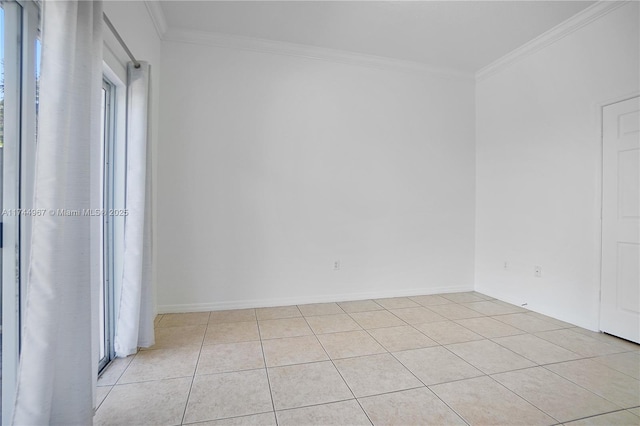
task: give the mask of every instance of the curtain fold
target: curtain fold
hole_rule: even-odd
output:
[[[13,421],[14,425],[91,425],[93,414],[93,373],[96,360],[92,348],[92,296],[97,290],[91,287],[96,283],[90,265],[90,222],[87,217],[56,214],[57,209],[76,211],[92,208],[90,191],[91,173],[97,172],[90,167],[92,144],[100,143],[100,103],[102,72],[102,1],[44,1],[42,13],[42,63],[34,203],[34,209],[44,209],[46,215],[33,217],[32,224],[31,249],[16,399]]]
[[[151,156],[148,141],[148,113],[150,74],[150,65],[143,61],[137,69],[132,62],[128,64],[127,121],[127,142],[126,207],[128,214],[125,219],[123,278],[116,330],[115,343],[116,356],[123,357],[136,353],[139,347],[148,347],[154,344],[154,326],[153,322],[154,312],[151,276]]]

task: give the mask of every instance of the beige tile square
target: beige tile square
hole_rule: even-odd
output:
[[[269,368],[269,376],[273,398],[276,410],[280,410],[339,401],[353,398],[353,395],[334,366],[330,361]]]
[[[116,384],[118,380],[122,375],[132,361],[135,356],[134,355],[124,358],[116,358],[110,363],[99,377],[97,381],[97,386],[110,386]]]
[[[181,423],[191,383],[192,378],[179,378],[166,380],[120,385],[114,386],[94,416],[93,424],[98,426],[107,425],[119,426],[126,425],[147,425],[151,426],[164,425],[177,425]]]
[[[430,385],[484,375],[483,373],[454,354],[445,348],[440,346],[428,348],[397,352],[393,354],[397,359],[426,385]]]
[[[487,374],[491,374],[535,366],[534,363],[515,353],[489,340],[476,341],[454,344],[445,346],[460,357],[480,370]]]
[[[561,328],[571,328],[576,326],[574,325],[540,313],[529,311],[530,312],[526,312],[526,315],[549,322]]]
[[[297,306],[293,305],[293,306],[274,307],[262,308],[256,309],[257,320],[262,320],[281,319],[288,318],[301,317],[302,315],[300,311]]]
[[[356,400],[345,401],[281,411],[277,412],[278,424],[282,426],[319,425],[327,426],[332,425],[338,426],[347,425],[365,425],[370,426],[371,424],[360,406]]]
[[[348,314],[336,314],[334,315],[327,315],[307,317],[306,319],[313,332],[317,334],[322,334],[338,332],[360,330],[361,328]]]
[[[456,320],[457,323],[474,332],[487,338],[491,338],[515,335],[526,333],[521,330],[488,317],[481,317],[479,318],[475,318]]]
[[[597,416],[582,419],[564,424],[566,425],[577,426],[636,426],[640,424],[637,417],[627,411],[622,410]]]
[[[450,293],[441,294],[439,295],[455,303],[461,303],[480,302],[486,300],[486,297],[480,295],[473,292],[462,292],[458,293]]]
[[[386,352],[384,348],[377,342],[365,331],[354,331],[319,335],[317,337],[328,354],[333,359],[343,358],[382,353]]]
[[[380,354],[360,357],[336,360],[334,362],[340,373],[351,389],[357,398],[373,395],[418,387],[424,386],[421,382],[399,362],[391,354]]]
[[[342,314],[345,312],[335,303],[318,303],[316,304],[312,304],[298,305],[299,310],[301,311],[302,315],[306,317],[310,316],[325,315],[338,314]]]
[[[234,310],[214,311],[210,313],[209,324],[215,324],[237,322],[242,322],[255,321],[256,319],[255,309],[240,309],[238,310]]]
[[[539,319],[525,313],[516,313],[514,314],[501,315],[492,317],[494,319],[517,328],[530,333],[553,330],[564,328],[550,322]]]
[[[575,327],[570,329],[572,331],[593,338],[602,342],[607,343],[611,345],[623,348],[624,350],[635,351],[640,351],[640,344],[635,343],[630,341],[619,338],[618,337],[601,332],[596,332],[588,330],[579,327]]]
[[[96,404],[95,409],[98,409],[102,403],[106,398],[108,394],[111,390],[113,386],[98,386],[96,389]]]
[[[579,333],[574,332],[570,328],[550,331],[534,333],[536,336],[583,356],[587,357],[591,357],[616,353],[625,351],[617,346],[610,345]]]
[[[374,425],[466,425],[466,423],[427,388],[413,389],[362,398],[359,401]]]
[[[545,425],[556,424],[555,420],[490,378],[485,376],[431,386],[431,390],[449,406],[465,419],[470,425]]]
[[[413,324],[443,321],[447,319],[438,314],[424,307],[415,307],[411,308],[393,309],[389,311],[409,324]]]
[[[246,416],[228,418],[219,420],[207,421],[205,422],[189,423],[195,426],[277,426],[274,412],[267,412],[269,413],[264,413]]]
[[[469,293],[478,297],[485,300],[489,300],[498,301],[498,300],[492,297],[476,291],[471,291]]]
[[[640,381],[610,368],[598,362],[588,359],[584,359],[545,366],[548,369],[623,408],[632,408],[640,405]]]
[[[493,339],[493,341],[506,348],[538,364],[544,364],[567,361],[581,358],[581,356],[554,344],[530,334],[524,334],[520,335],[503,337]]]
[[[460,325],[452,321],[445,321],[439,322],[413,325],[416,328],[435,341],[443,345],[447,344],[458,343],[476,340],[482,340],[483,337]]]
[[[118,381],[118,384],[157,380],[193,376],[200,351],[199,347],[190,346],[183,348],[175,348],[140,351],[134,358],[127,369]]]
[[[299,317],[301,318],[293,318],[259,321],[260,335],[262,339],[269,339],[301,336],[314,334],[306,322],[305,318]]]
[[[439,345],[437,343],[412,327],[408,326],[400,326],[396,327],[391,327],[369,330],[370,335],[389,351],[393,352],[405,350],[422,348]]]
[[[200,421],[213,420],[268,412],[273,410],[267,377],[265,369],[227,373],[195,376],[187,405],[184,422],[191,423]]]
[[[383,310],[384,308],[376,303],[372,300],[364,300],[360,301],[339,302],[338,304],[345,312],[350,313],[372,311],[379,310]]]
[[[161,319],[157,322],[156,327],[167,327],[203,325],[207,324],[209,317],[209,312],[193,312],[191,313],[176,313],[164,314]]]
[[[448,319],[453,320],[468,318],[473,318],[483,316],[483,315],[476,311],[470,309],[458,304],[452,303],[450,304],[429,306],[429,309],[439,314]]]
[[[374,301],[381,306],[386,309],[395,309],[415,307],[421,306],[407,297],[396,297],[394,298],[389,298],[375,299]]]
[[[634,378],[640,380],[640,353],[636,352],[625,352],[627,353],[614,354],[593,358],[593,360],[603,364],[611,368]]]
[[[154,319],[154,327],[157,327],[159,322],[162,320],[163,314],[158,314]]]
[[[387,311],[373,311],[369,312],[362,312],[349,314],[361,327],[368,329],[406,325],[406,323],[394,315]]]
[[[240,342],[247,341],[256,341],[260,340],[260,335],[258,331],[258,324],[254,321],[249,322],[239,322],[227,323],[211,324],[208,326],[203,345]]]
[[[495,301],[480,301],[478,302],[464,303],[463,306],[481,313],[485,315],[497,315],[519,313],[526,311],[522,308],[517,306],[504,303],[498,303]]]
[[[262,349],[261,342],[257,341],[252,341],[248,342],[243,342],[209,345],[203,346],[198,362],[196,373],[197,375],[229,372],[263,368],[265,367]]]
[[[301,337],[296,337],[266,340],[262,342],[266,362],[268,367],[280,366],[321,361],[329,359],[323,348],[315,336],[303,336]]]
[[[455,303],[450,300],[438,295],[423,295],[419,296],[413,296],[408,298],[422,306],[429,306],[446,304]]]
[[[560,422],[565,422],[583,417],[595,415],[620,409],[616,405],[541,367],[532,368],[493,375],[492,377],[503,385]]]
[[[497,304],[514,309],[518,312],[522,313],[526,313],[530,312],[529,310],[521,306],[515,305],[501,300],[495,299],[488,299],[491,301]]]
[[[194,326],[181,326],[161,328],[157,328],[155,331],[155,345],[149,349],[172,348],[178,348],[186,346],[196,346],[201,347],[207,326],[205,325],[196,325]]]

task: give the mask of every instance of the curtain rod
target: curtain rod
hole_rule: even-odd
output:
[[[140,68],[140,63],[137,61],[132,53],[129,49],[124,41],[119,34],[106,14],[103,11],[103,17],[104,21],[112,32],[129,57],[133,63],[135,68]]]

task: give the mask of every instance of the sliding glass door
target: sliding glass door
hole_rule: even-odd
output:
[[[102,90],[101,140],[103,144],[103,184],[102,188],[103,212],[103,223],[101,236],[102,258],[101,267],[102,283],[99,294],[99,367],[99,372],[103,370],[114,356],[113,342],[114,336],[114,230],[113,217],[108,213],[114,208],[114,161],[115,139],[115,115],[116,87],[108,80],[104,78]]]
[[[2,312],[1,334],[2,362],[1,388],[2,392],[2,424],[9,424],[12,416],[20,346],[21,315],[26,283],[26,274],[29,258],[29,241],[31,233],[31,218],[33,214],[33,190],[35,163],[35,151],[37,135],[38,86],[40,62],[39,57],[39,9],[37,3],[30,1],[0,1],[0,55],[1,59],[0,120],[0,169],[1,245],[0,268]]]

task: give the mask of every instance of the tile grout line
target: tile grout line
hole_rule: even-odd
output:
[[[428,387],[430,386],[427,385],[418,377],[401,361],[391,352],[374,337],[369,331],[370,330],[365,330],[370,336],[373,339],[377,342],[398,362],[408,371],[427,389],[434,395],[454,413],[464,422],[468,425],[470,425],[470,423],[459,413],[452,407],[443,400],[441,400],[443,399]],[[406,323],[408,325],[419,332],[435,342],[436,341],[430,338],[430,337],[418,330],[411,324]],[[405,390],[394,391],[396,392],[400,392],[405,391],[411,389],[403,389]],[[435,347],[439,346],[444,347],[444,345],[440,345],[437,341],[438,345],[437,346],[433,346],[431,347]],[[481,370],[477,370],[479,371],[484,374]],[[451,302],[456,304],[458,304],[455,302]],[[433,312],[437,313],[438,312],[432,311]],[[450,321],[452,320],[446,319]],[[472,364],[466,363],[470,365]],[[461,379],[459,380],[463,380],[465,379]],[[417,389],[419,388],[415,388],[413,389]],[[467,361],[462,360],[465,362]]]
[[[222,421],[236,419],[242,419],[240,418],[255,416],[265,414],[272,414],[272,411],[266,411],[252,414],[244,414],[225,417],[214,420],[200,420],[195,422],[189,423],[183,423],[179,426],[197,426],[205,423]]]
[[[121,380],[123,375],[124,375],[131,365],[133,361],[138,355],[141,352],[138,350],[132,357],[131,359],[123,370],[118,376],[116,380],[114,382],[112,386],[112,387],[120,384],[120,380]]]
[[[269,393],[272,405],[273,415],[275,420],[276,426],[278,426],[278,417],[276,412],[275,405],[272,388],[270,382],[270,376],[266,358],[264,351],[263,341],[261,333],[260,324],[257,318],[257,311],[256,313],[256,324],[258,331],[258,336],[260,340],[260,344],[262,353],[262,357],[264,365],[265,372],[269,389]]]
[[[559,373],[547,368],[547,365],[553,365],[553,364],[542,365],[541,367],[554,374],[566,380],[582,389],[595,395],[619,407],[620,405],[603,395],[585,387],[571,379]],[[585,359],[578,359],[580,360],[564,361],[566,362],[570,362],[581,361]],[[621,407],[621,409],[626,409],[628,408]],[[592,415],[587,417],[593,417]],[[560,364],[559,362],[555,364]],[[636,380],[638,379],[633,379]]]
[[[211,312],[210,311],[207,317],[207,322],[198,354],[193,374],[187,395],[187,397],[184,408],[182,417],[180,423],[180,425],[184,424],[185,419],[188,406],[195,379],[202,350],[207,333],[209,325],[209,321],[211,316]]]
[[[541,408],[531,402],[523,396],[522,396],[501,383],[493,377],[491,375],[487,375],[493,382],[502,387],[526,403],[530,405],[542,413],[546,415],[552,419],[557,421],[556,425],[564,423],[550,414],[545,411]],[[498,374],[500,373],[495,373]]]
[[[600,416],[621,412],[625,412],[629,410],[629,409],[622,408],[617,410],[609,411],[592,415],[573,419],[572,419],[562,423],[566,423],[573,422],[580,420],[598,417]],[[633,413],[630,414],[634,415]]]
[[[338,400],[329,402],[319,403],[315,403],[301,406],[285,408],[277,410],[279,412],[292,411],[304,408],[316,407],[320,407],[326,405],[339,403],[344,402],[353,401],[357,401],[357,398],[352,398],[342,399]]]
[[[329,360],[332,364],[335,370],[339,375],[351,393],[354,399],[357,403],[371,424],[373,426],[373,422],[366,411],[362,406],[360,402],[351,388],[340,371],[336,366],[334,361],[328,353],[326,349],[315,333],[314,332],[314,336],[322,348]],[[310,329],[311,327],[306,318],[307,317],[302,316]],[[354,321],[352,317],[353,322]],[[312,330],[313,333],[313,329]]]
[[[623,371],[621,371],[604,363],[597,360],[597,358],[609,356],[626,354],[631,353],[636,353],[633,351],[628,351],[630,352],[617,353],[613,354],[601,355],[590,357],[586,357],[582,359],[588,359],[598,363],[598,364],[606,367],[619,373],[636,380],[640,381],[640,378],[637,378]],[[640,360],[640,353],[638,356]]]
[[[415,387],[371,395],[361,397],[366,398],[387,394],[397,393],[409,390],[418,389],[425,387],[450,409],[460,417],[464,422],[469,423],[444,401],[427,385],[418,377],[405,365],[386,347],[380,343],[378,339],[371,334],[371,330],[383,329],[401,326],[407,326],[430,339],[437,345],[408,349],[403,351],[410,351],[441,346],[449,352],[469,365],[479,370],[482,375],[477,377],[490,377],[493,382],[510,392],[523,401],[534,407],[539,411],[557,420],[551,415],[531,402],[526,398],[497,380],[493,376],[506,373],[525,370],[538,367],[541,367],[562,379],[566,380],[570,383],[617,406],[618,404],[603,396],[596,392],[586,388],[564,376],[547,368],[553,365],[589,360],[597,363],[602,367],[620,374],[637,382],[639,380],[623,371],[610,367],[606,364],[597,360],[600,357],[620,355],[630,353],[636,353],[636,350],[622,346],[613,342],[602,341],[587,334],[583,334],[572,329],[580,329],[576,326],[547,330],[550,332],[568,330],[589,340],[606,346],[616,350],[616,352],[599,355],[586,356],[574,352],[570,349],[535,334],[537,332],[529,332],[511,324],[505,322],[495,317],[518,314],[526,315],[534,311],[518,312],[490,315],[477,311],[480,315],[472,318],[489,318],[511,327],[522,331],[522,335],[527,335],[536,337],[550,344],[555,345],[570,352],[579,357],[576,359],[540,364],[529,358],[516,352],[494,340],[499,338],[508,336],[486,337],[481,334],[482,340],[487,340],[512,353],[517,356],[532,362],[535,365],[488,374],[468,362],[453,352],[445,345],[438,342],[430,337],[424,332],[416,328],[416,325],[421,323],[412,324],[400,318],[389,309],[384,307],[378,310],[368,310],[357,312],[347,312],[336,302],[341,311],[357,324],[361,325],[350,315],[354,313],[367,312],[380,312],[385,311],[402,322],[402,325],[397,325],[371,328],[369,329],[362,327],[359,331],[363,331],[374,341],[381,346],[385,353],[389,354],[418,380],[423,386]],[[331,314],[312,315],[306,316],[302,314],[298,305],[294,305],[298,311],[317,342],[319,343],[328,359],[332,364],[338,373],[356,401],[371,423],[369,416],[340,371],[337,367],[334,361],[344,359],[360,358],[378,354],[367,354],[334,359],[330,357],[325,347],[319,339],[320,335],[328,335],[341,333],[344,331],[337,331],[329,333],[316,333],[310,325],[308,318],[331,315]],[[265,354],[263,343],[266,341],[284,339],[292,337],[302,337],[300,336],[286,336],[273,339],[263,339],[259,325],[260,321],[257,317],[257,309],[254,308],[255,319],[248,322],[255,322],[258,329],[258,338],[261,344],[262,355],[265,371],[267,376],[272,405],[273,414],[277,425],[278,423],[275,406]],[[197,373],[197,369],[201,358],[201,352],[204,347],[212,313],[208,312],[208,317],[203,336],[199,349],[198,356],[187,396],[181,424],[184,424],[185,419],[190,397]],[[137,352],[118,376],[100,403],[96,408],[96,413],[115,388],[115,386],[124,385],[119,382],[131,366],[132,363],[141,352]],[[600,413],[578,418],[571,421],[595,417],[608,414],[631,410],[636,407],[623,407],[607,412]],[[465,317],[457,320],[443,316],[442,320],[425,322],[425,324],[443,322],[445,321],[454,323],[463,328],[476,333],[456,321],[466,319]],[[449,303],[432,306],[455,305],[475,310],[463,304],[475,302],[461,302],[449,301]],[[325,360],[300,363],[288,364],[272,368],[285,367],[291,365],[301,365],[322,362],[327,362]],[[421,307],[431,312],[441,315],[428,307],[432,305],[423,305],[407,297],[407,298]],[[349,401],[352,399],[344,399],[344,400],[308,405],[311,406],[317,406],[340,402]],[[430,385],[433,386],[448,383],[458,382],[470,378],[464,378]],[[307,406],[287,408],[279,411],[284,411],[307,407]],[[257,369],[239,369],[230,372],[241,371],[259,370]],[[532,316],[538,320],[553,324],[549,321]],[[154,380],[143,381],[128,383],[126,384],[149,382]],[[245,417],[245,415],[233,416],[227,418]],[[232,323],[245,322],[247,321],[227,321]],[[171,349],[170,347],[166,348],[156,348],[156,350]],[[274,320],[285,319],[293,319],[291,318],[274,318]],[[233,343],[231,342],[220,342],[220,344],[225,343]],[[210,374],[224,374],[224,372]],[[159,326],[163,318],[161,318],[158,325]],[[374,300],[372,302],[379,306]],[[157,327],[160,328],[170,328],[168,327]],[[190,376],[180,376],[183,378]],[[631,414],[636,415],[632,411]]]
[[[481,370],[459,356],[453,352],[447,347],[444,345],[439,345],[449,351],[453,355],[457,357],[469,365],[481,372],[483,376],[475,376],[478,377],[489,377],[495,382],[507,390],[534,407],[541,412],[547,415],[560,423],[563,423],[542,409],[514,391],[510,389],[498,381],[489,374]],[[535,366],[532,366],[509,370],[502,372],[491,373],[493,374],[498,374],[505,373],[539,367],[539,366],[543,366],[534,361],[528,358],[513,351],[512,350],[501,345],[497,342],[494,342],[491,338],[481,335],[484,339],[482,340],[487,340],[499,345],[500,346],[516,355],[521,357],[535,364]],[[394,358],[416,377],[421,383],[425,384],[426,387],[431,390],[428,384],[427,385],[418,377],[396,357],[393,352],[389,352]],[[460,417],[466,422],[462,415],[461,415],[455,410],[451,407],[434,392],[432,391],[444,404],[451,409]],[[458,381],[467,380],[465,379],[460,379],[458,380],[454,380],[446,382],[440,383],[439,384],[449,383]],[[449,320],[454,322],[464,328],[468,328],[454,320]],[[369,333],[369,330],[364,330],[370,334],[373,339],[377,341],[374,336]],[[485,318],[490,318],[490,315],[483,314]],[[533,334],[520,329],[525,334]],[[586,389],[584,389],[592,393],[594,393]],[[430,385],[435,386],[436,384]],[[413,324],[408,324],[411,326]],[[460,343],[465,343],[464,341]],[[517,329],[517,327],[513,327]],[[552,342],[548,342],[552,344]]]
[[[562,424],[567,422],[562,421],[546,411],[539,407],[523,395],[520,395],[519,393],[505,385],[500,382],[491,375],[486,375],[496,383],[515,395],[541,412],[553,419],[556,420],[557,424]],[[503,374],[501,373],[494,373],[497,374]],[[504,372],[507,373],[509,372]]]
[[[99,409],[107,398],[115,386],[116,385],[111,385],[109,390],[100,403],[98,404],[97,405],[94,410],[94,418],[97,413]]]
[[[620,349],[620,352],[612,352],[607,354],[599,355],[594,355],[597,356],[612,355],[622,353],[631,352],[634,350],[622,350],[622,348],[615,345],[604,342],[598,340],[582,334],[571,330],[571,328],[564,328],[562,329],[552,330],[540,332],[530,333],[531,334],[548,342],[556,345],[575,353],[572,349],[564,346],[558,343],[554,342],[543,336],[541,336],[538,334],[555,332],[562,331],[569,331],[587,339],[595,341],[597,343],[609,346],[615,349]],[[579,328],[577,327],[571,327],[574,328]]]
[[[423,386],[412,389],[419,389],[423,388],[423,387],[427,389],[433,394],[446,406],[450,409],[464,422],[468,425],[470,425],[470,423],[466,421],[466,419],[443,400],[425,384],[423,380],[422,380],[391,352],[383,345],[367,330],[365,330],[370,336],[373,339],[381,345],[387,352],[390,355],[423,385]],[[406,391],[411,389],[402,389],[404,390],[393,391],[398,392]]]
[[[138,350],[132,357],[130,361],[128,362],[126,366],[118,376],[112,385],[103,386],[99,386],[97,383],[101,376],[105,374],[110,367],[111,362],[112,362],[119,357],[117,357],[108,364],[98,376],[96,383],[96,388],[101,387],[109,387],[110,389],[100,403],[95,407],[94,412],[94,417],[98,411],[114,388],[128,369],[133,361],[140,351]],[[155,319],[154,317],[154,334],[155,332]],[[159,323],[162,318],[157,322]],[[121,359],[127,359],[125,358],[119,358]]]
[[[479,335],[484,339],[482,340],[487,340],[492,342],[507,350],[515,355],[523,358],[535,364],[536,365],[508,370],[489,374],[479,369],[483,376],[489,377],[494,381],[518,397],[531,405],[541,412],[557,420],[551,415],[523,397],[514,391],[505,386],[492,377],[491,374],[499,374],[522,370],[539,367],[543,367],[545,365],[554,364],[552,363],[544,364],[540,364],[530,359],[523,355],[519,354],[515,352],[509,348],[505,347],[498,342],[493,341],[493,339],[498,337],[491,338],[485,337],[487,336]],[[392,352],[391,352],[379,342],[379,340],[374,337],[369,331],[369,329],[363,328],[362,330],[366,332],[372,339],[382,346],[385,351],[390,354],[408,370],[422,383],[425,384],[399,360],[395,356]],[[444,345],[442,345],[437,342],[435,342],[439,344],[436,346],[442,346],[454,355],[473,367],[473,365],[468,363],[467,361],[461,358]],[[505,325],[511,326],[523,332],[522,333],[517,335],[533,335],[533,333],[520,329],[510,324]],[[412,327],[414,329],[427,337],[426,334],[415,328],[414,324],[406,323],[406,326]],[[357,356],[341,358],[339,359],[349,359],[367,356],[368,355],[361,355]],[[448,321],[452,321],[464,328],[468,330],[468,328],[454,320],[447,319]],[[590,359],[587,357],[582,357],[584,358],[579,358],[575,360],[561,361],[562,362],[576,361],[582,359]],[[444,383],[457,382],[455,381],[466,380],[464,379],[460,379],[458,380],[454,380],[446,382],[442,382]],[[486,314],[482,314],[484,318],[491,318],[491,315]],[[382,310],[384,310],[395,316],[395,315],[387,309],[383,308]],[[390,328],[394,326],[388,326],[386,327],[380,327],[375,329],[384,328]],[[613,369],[611,370],[617,371],[622,374],[626,374],[617,370]],[[585,390],[593,394],[593,392],[585,388]],[[333,334],[338,332],[332,333],[322,333],[325,334]],[[456,414],[460,415],[456,411],[452,409]],[[442,401],[450,408],[446,402]],[[554,345],[553,342],[547,342]],[[578,356],[583,356],[579,354],[575,354]],[[608,367],[604,363],[603,366]],[[334,361],[333,360],[330,356],[330,360]],[[424,385],[428,388],[430,386]],[[627,410],[624,408],[620,410]],[[377,311],[370,311],[373,312],[379,312]],[[482,318],[480,317],[473,317],[476,318]],[[460,305],[454,302],[452,303]],[[318,336],[314,332],[314,335]],[[478,377],[483,377],[481,376],[475,376]],[[500,337],[505,337],[504,335]],[[589,337],[588,335],[584,337]],[[434,347],[433,345],[429,347]],[[437,384],[442,384],[441,382]],[[564,348],[562,349],[569,350]],[[594,358],[596,357],[589,357]],[[546,340],[547,339],[541,339]],[[507,315],[509,314],[504,314]],[[306,316],[305,319],[306,321]],[[434,321],[437,322],[439,321]],[[469,330],[472,331],[474,330]],[[461,342],[464,343],[466,342]],[[614,345],[609,345],[612,346]],[[419,349],[421,348],[416,348]],[[399,392],[402,390],[398,391]]]

